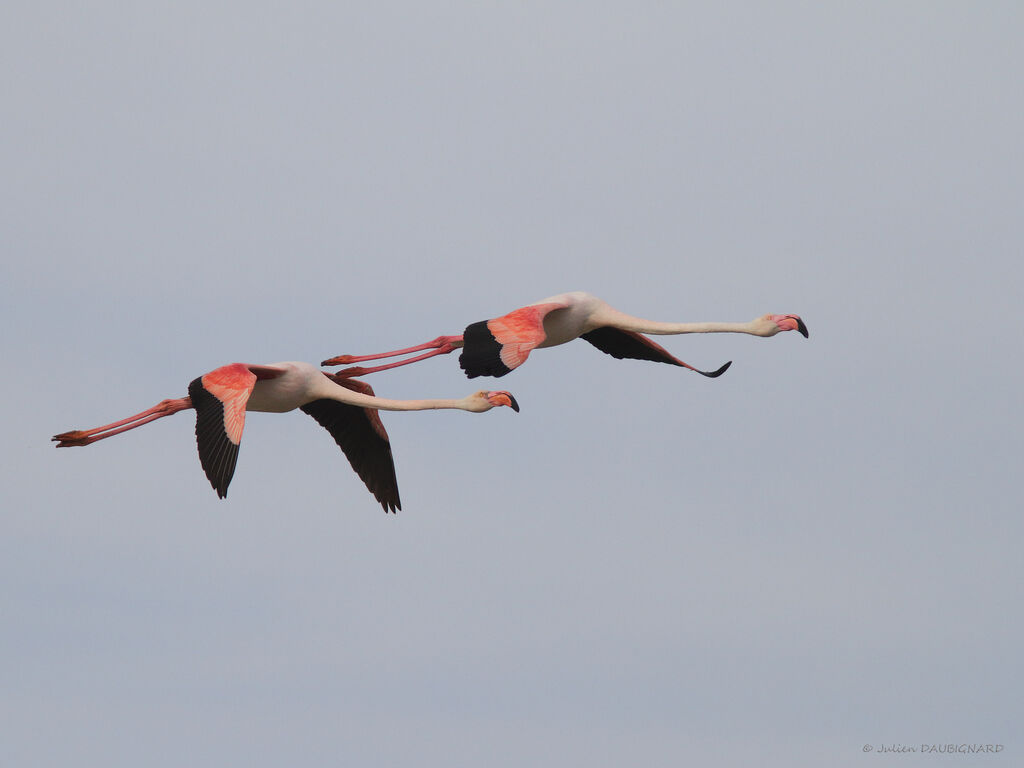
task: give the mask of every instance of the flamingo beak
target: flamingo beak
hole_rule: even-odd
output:
[[[783,316],[774,316],[773,318],[781,331],[789,331],[796,330],[806,338],[809,338],[808,330],[802,319],[798,316],[794,315],[787,315]]]
[[[516,412],[520,412],[520,408],[515,398],[508,391],[498,391],[488,393],[487,399],[493,406],[507,406],[511,408]]]

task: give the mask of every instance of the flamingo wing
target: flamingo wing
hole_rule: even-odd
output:
[[[618,359],[625,358],[660,362],[685,367],[709,377],[718,377],[731,365],[731,361],[715,371],[709,373],[696,369],[672,355],[660,345],[640,333],[624,330],[609,326],[603,326],[580,336],[600,350]]]
[[[196,412],[196,434],[200,461],[207,477],[220,498],[224,498],[235,469],[241,437],[244,427],[246,405],[257,380],[257,375],[244,364],[234,363],[214,370],[191,382],[188,389],[191,400]]]
[[[490,320],[477,322],[467,326],[463,335],[463,350],[458,361],[469,379],[482,376],[501,377],[525,362],[531,351],[545,341],[544,319],[552,311],[569,307],[568,302],[550,302],[521,308],[503,316]]]
[[[353,469],[386,512],[400,510],[401,506],[392,452],[388,436],[377,410],[343,403],[329,399],[319,399],[301,406],[301,410],[311,416],[330,433],[349,461]],[[374,397],[373,388],[361,381],[328,375],[334,382],[353,391]]]

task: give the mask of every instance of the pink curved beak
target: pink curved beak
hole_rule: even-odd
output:
[[[488,393],[488,399],[494,406],[507,406],[511,408],[516,412],[520,411],[519,405],[513,396],[508,391],[496,391]]]
[[[809,333],[807,327],[799,316],[793,315],[780,315],[772,317],[782,331],[789,331],[796,330],[806,338],[809,338]]]

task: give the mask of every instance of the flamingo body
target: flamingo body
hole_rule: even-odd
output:
[[[719,377],[731,364],[731,360],[713,372],[702,371],[680,360],[643,334],[674,334],[720,332],[735,332],[768,337],[787,330],[797,330],[807,338],[808,332],[803,322],[797,315],[765,315],[749,323],[669,323],[646,320],[622,313],[598,298],[584,292],[571,292],[553,296],[496,318],[470,324],[461,336],[442,336],[430,342],[388,353],[360,356],[343,355],[323,361],[324,366],[384,358],[425,350],[431,350],[410,359],[369,368],[355,367],[342,370],[340,376],[361,375],[404,365],[461,348],[460,365],[470,379],[480,376],[503,376],[525,362],[533,349],[560,345],[581,337],[600,350],[616,358],[655,361],[683,367],[709,377]]]
[[[197,447],[203,471],[220,498],[225,497],[235,469],[247,411],[283,413],[299,408],[328,429],[356,472],[386,512],[402,509],[389,439],[377,410],[459,409],[479,413],[504,404],[518,411],[518,404],[509,392],[478,392],[460,400],[390,400],[376,397],[369,384],[326,373],[307,363],[289,362],[268,365],[229,364],[191,381],[188,397],[164,401],[137,415],[88,431],[74,430],[56,435],[57,447],[84,446],[188,408],[195,409]]]

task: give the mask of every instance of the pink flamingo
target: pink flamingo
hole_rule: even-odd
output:
[[[427,350],[424,354],[400,361],[368,368],[354,367],[344,369],[336,374],[343,377],[363,375],[412,363],[461,348],[460,365],[470,379],[479,376],[503,376],[526,361],[532,349],[559,345],[580,337],[617,359],[628,358],[661,362],[684,367],[708,377],[717,377],[727,370],[732,361],[711,372],[702,371],[680,360],[643,334],[668,335],[694,333],[744,333],[767,338],[783,331],[797,330],[807,339],[808,331],[800,316],[767,314],[747,323],[710,322],[676,323],[651,321],[624,314],[596,297],[583,292],[572,292],[551,297],[496,318],[471,324],[461,336],[442,336],[422,344],[386,353],[359,356],[342,355],[323,361],[322,365],[339,365],[397,356]]]
[[[376,398],[370,385],[323,372],[308,363],[286,362],[266,365],[228,364],[191,381],[187,397],[164,400],[139,414],[90,430],[72,430],[52,437],[59,447],[84,446],[187,409],[196,409],[196,435],[201,466],[220,499],[225,497],[235,468],[247,410],[280,413],[300,408],[329,431],[361,479],[386,512],[401,509],[391,447],[377,410],[412,411],[435,409],[455,409],[482,413],[500,405],[520,410],[512,394],[502,391],[480,391],[461,399],[395,400]]]

